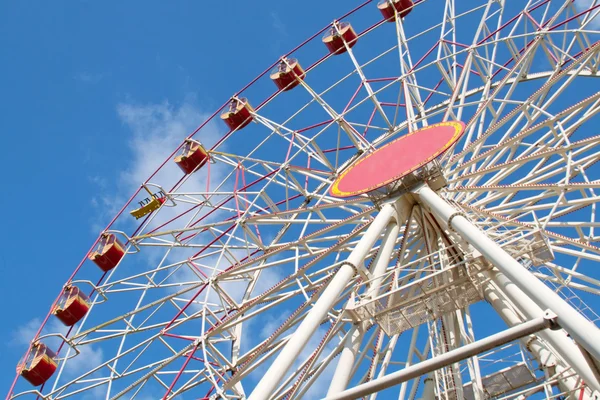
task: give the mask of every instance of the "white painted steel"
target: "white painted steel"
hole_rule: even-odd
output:
[[[533,320],[528,321],[499,333],[490,336],[436,357],[387,375],[386,376],[333,395],[328,395],[325,400],[336,400],[355,399],[400,383],[412,378],[420,376],[466,358],[501,345],[547,328],[550,326],[550,319],[544,317],[540,317]]]
[[[544,331],[530,337],[522,339],[523,345],[528,348],[548,374],[561,374],[565,377],[556,381],[562,390],[567,393],[574,392],[580,385],[576,376],[571,376],[568,370],[572,368],[591,387],[598,391],[599,384],[592,370],[577,347],[565,334],[562,329],[553,331]],[[526,310],[525,314],[529,319],[535,313],[542,310],[517,287],[506,289],[510,282],[500,272],[490,271],[492,282],[487,282],[483,288],[486,299],[498,313],[508,326],[515,326],[524,322],[514,309],[516,305],[520,306],[519,311]],[[584,399],[592,399],[592,393],[587,389],[583,395]],[[504,296],[511,298],[512,302],[508,301]],[[558,352],[559,357],[555,356],[553,352]],[[498,286],[505,289],[501,291]],[[549,342],[553,347],[548,346]]]
[[[560,325],[583,347],[596,358],[600,360],[600,330],[563,299],[544,284],[492,240],[488,238],[486,234],[472,224],[455,208],[443,199],[426,185],[421,185],[413,191],[423,203],[427,205],[437,216],[478,250],[517,287],[541,308],[552,309],[558,317]]]
[[[358,352],[363,340],[363,334],[358,326],[354,326],[352,334],[347,340],[339,357],[335,371],[328,389],[327,395],[331,395],[345,390],[351,378],[351,374]]]
[[[332,306],[339,301],[339,297],[349,280],[357,273],[357,269],[362,267],[364,259],[390,221],[395,218],[396,210],[393,204],[388,203],[383,206],[367,230],[346,261],[336,273],[310,311],[299,325],[295,332],[264,375],[248,398],[250,400],[257,400],[268,399],[283,378]]]
[[[355,327],[352,336],[348,338],[340,357],[328,390],[328,395],[344,390],[347,386],[351,377],[351,372],[354,367],[355,360],[362,341],[363,334],[361,331],[363,327]],[[372,278],[368,286],[366,298],[373,298],[377,296],[381,285],[383,275],[388,267],[397,238],[398,238],[399,228],[398,224],[394,221],[387,227],[381,242],[379,251],[373,262],[374,267],[371,272]]]

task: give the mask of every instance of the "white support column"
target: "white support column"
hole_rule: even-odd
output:
[[[566,337],[564,330],[555,331],[541,331],[537,335],[522,339],[522,341],[537,360],[544,370],[547,370],[549,375],[559,374],[564,372],[568,373],[558,378],[557,383],[562,391],[571,393],[582,384],[576,376],[563,377],[571,374],[566,371],[571,367],[578,375],[588,377],[583,378],[588,386],[594,387],[599,385],[594,378],[594,374],[574,343]],[[489,276],[493,282],[487,282],[483,288],[485,298],[491,305],[508,326],[515,326],[523,322],[521,317],[513,309],[517,299],[513,299],[505,292],[499,289],[498,285],[504,285],[507,280],[501,273],[492,271]],[[529,304],[528,311],[518,310],[530,318],[529,313],[535,310],[541,312],[541,309],[521,292],[522,297],[518,302],[525,305]],[[562,353],[570,354],[570,361],[565,361],[562,356],[558,359],[538,336],[553,346],[560,356]],[[587,389],[582,399],[593,399],[592,394]]]
[[[395,221],[389,224],[383,237],[379,251],[373,263],[373,270],[371,271],[372,279],[368,286],[366,297],[370,299],[375,297],[379,294],[379,290],[385,273],[390,263],[391,256],[398,238],[400,226]]]
[[[537,278],[484,233],[464,217],[457,209],[441,198],[426,185],[422,185],[412,191],[418,196],[420,202],[427,205],[436,216],[447,224],[449,228],[455,231],[475,248],[501,272],[507,277],[512,286],[519,289],[541,309],[551,309],[558,317],[559,324],[569,333],[574,340],[591,354],[596,360],[600,360],[600,330],[557,294]],[[569,363],[571,354],[562,354]],[[588,382],[589,377],[580,376]]]
[[[327,396],[325,400],[335,400],[356,399],[377,391],[380,391],[410,379],[418,377],[464,359],[504,344],[547,328],[553,327],[556,321],[555,314],[547,313],[543,316],[474,342],[414,365],[389,374],[383,377],[354,387],[331,396]]]
[[[435,398],[435,382],[434,373],[428,373],[424,379],[424,387],[421,400],[434,400]]]
[[[596,391],[600,391],[600,383],[590,365],[582,353],[573,340],[569,338],[564,330],[550,331],[540,332],[539,336],[550,344],[567,365],[562,368],[572,367],[575,372],[582,378],[589,387]],[[531,318],[537,312],[541,312],[541,308],[536,304],[501,272],[492,272],[491,277],[496,285],[508,298],[512,302],[516,305],[527,318]],[[547,349],[541,350],[542,344],[538,341],[530,342],[530,347],[534,350],[542,351],[543,358],[551,357]],[[570,382],[571,385],[577,386],[577,382]],[[568,380],[563,382],[563,384],[569,384]],[[560,364],[556,368],[561,369]]]
[[[300,324],[289,340],[255,388],[247,400],[265,400],[269,398],[301,352],[304,347],[334,304],[339,301],[339,296],[356,273],[358,268],[362,268],[362,262],[382,232],[396,213],[395,204],[385,204],[356,246],[352,251],[347,260],[340,268],[314,305]]]
[[[397,342],[401,334],[396,334],[390,338],[390,342],[388,343],[388,347],[381,365],[377,378],[381,378],[381,377],[385,376],[388,367]],[[369,400],[376,400],[377,394],[378,393],[374,393],[370,395]]]
[[[416,342],[418,335],[420,324],[414,327],[409,347],[408,354],[406,361],[405,368],[406,368],[412,365],[412,359],[413,359],[416,346]],[[409,380],[401,383],[398,400],[405,400],[407,387]],[[413,384],[417,386],[417,383]]]
[[[363,338],[363,334],[358,325],[355,324],[353,333],[348,337],[341,353],[333,376],[328,390],[327,395],[331,395],[345,390],[351,377],[350,375]]]
[[[338,361],[335,372],[328,390],[328,395],[336,393],[345,390],[351,378],[351,374],[363,337],[363,332],[360,327],[356,326],[354,332],[347,340]],[[387,226],[378,254],[373,262],[373,269],[371,272],[373,278],[368,287],[366,297],[371,298],[376,297],[379,292],[383,275],[387,269],[399,232],[399,227],[397,223],[393,222]]]

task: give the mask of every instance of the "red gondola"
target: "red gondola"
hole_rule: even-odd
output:
[[[106,272],[114,268],[124,256],[125,252],[123,244],[118,240],[114,234],[110,233],[104,233],[101,238],[95,251],[89,255],[89,259],[95,262],[102,270]]]
[[[67,326],[72,326],[82,319],[88,311],[90,307],[88,298],[85,294],[81,292],[79,288],[74,286],[70,286],[65,288],[62,294],[52,312],[61,322]]]
[[[337,54],[341,54],[347,51],[344,42],[348,44],[348,47],[352,48],[357,42],[358,36],[349,22],[334,22],[332,26],[323,37],[322,40],[329,50],[330,53]]]
[[[233,99],[230,101],[229,108],[226,112],[222,113],[220,117],[228,126],[232,130],[241,129],[247,126],[253,119],[252,114],[251,114],[254,110],[245,98],[239,99]]]
[[[401,18],[406,17],[412,10],[413,4],[413,0],[380,0],[377,6],[383,16],[387,22],[393,22],[395,19],[395,14],[394,7]]]
[[[18,364],[17,371],[21,376],[34,386],[38,386],[44,384],[53,374],[57,368],[56,354],[41,343],[33,343],[26,360],[23,360]]]
[[[275,83],[280,90],[287,91],[292,89],[300,84],[300,80],[304,80],[305,76],[305,72],[299,63],[296,59],[287,59],[281,61],[273,71],[271,72],[270,77]]]
[[[195,171],[198,167],[205,164],[209,157],[208,154],[204,148],[200,143],[190,140],[186,140],[181,155],[176,156],[174,160],[178,166],[186,175],[191,173]]]

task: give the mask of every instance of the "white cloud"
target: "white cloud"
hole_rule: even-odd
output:
[[[68,360],[65,366],[64,372],[69,375],[80,375],[80,374],[98,366],[103,363],[104,359],[103,354],[103,350],[100,348],[96,348],[92,345],[88,344],[89,345],[78,346],[79,354]]]
[[[18,327],[12,332],[10,344],[16,345],[27,346],[31,341],[34,337],[38,330],[41,324],[41,320],[39,318],[35,318]]]
[[[276,33],[271,43],[271,48],[275,53],[280,53],[281,44],[283,43],[288,35],[285,25],[282,21],[278,13],[273,10],[270,14],[271,20],[271,24],[272,28]]]
[[[116,185],[113,189],[106,187],[106,177],[99,178],[94,176],[88,178],[99,187],[98,195],[91,200],[91,204],[97,211],[93,223],[94,229],[102,229],[105,223],[111,219],[135,190],[140,186],[183,141],[186,137],[208,118],[209,114],[200,109],[196,104],[193,96],[188,96],[181,105],[174,105],[167,101],[145,104],[133,102],[119,103],[116,109],[119,118],[130,133],[123,142],[127,143],[129,151],[128,160],[121,168],[123,172],[115,179]],[[151,183],[160,185],[167,191],[184,175],[172,160],[166,163],[158,174],[152,178]],[[208,147],[212,146],[222,134],[215,122],[211,121],[193,138]],[[188,178],[183,187],[187,191],[205,190],[206,180],[197,173]],[[183,210],[176,208],[164,208],[155,216],[153,225],[165,221]],[[211,181],[218,179],[220,168],[214,164],[211,168]],[[140,195],[139,201],[145,196]]]
[[[42,323],[41,319],[37,318],[33,318],[33,319],[18,327],[12,332],[10,343],[12,345],[22,346],[25,350],[27,348],[34,338]],[[51,317],[40,334],[40,336],[56,333],[66,335],[69,328],[64,325],[54,317]],[[41,341],[54,351],[59,347],[62,340],[57,336],[51,336]]]
[[[129,144],[131,155],[130,165],[120,177],[121,186],[133,191],[153,173],[160,164],[208,115],[193,104],[193,99],[189,99],[177,108],[168,102],[142,105],[133,103],[123,103],[116,108],[120,118],[132,134]],[[151,181],[168,189],[183,176],[174,162],[168,162]],[[201,141],[208,149],[224,134],[215,122],[209,122],[194,139]],[[199,173],[192,174],[182,187],[182,191],[189,192],[205,191],[206,186],[206,175]],[[221,285],[233,298],[239,301],[247,286],[241,282],[226,282]],[[163,207],[159,213],[155,216],[151,226],[155,226],[182,212],[180,207],[169,208]],[[275,272],[264,271],[256,289],[264,290],[276,283],[280,278]],[[230,265],[230,261],[223,257],[213,256],[197,261],[201,264],[223,269]],[[171,279],[187,282],[198,280],[195,274],[186,267],[182,267]],[[211,187],[222,179],[226,167],[218,164],[211,165]],[[191,251],[188,255],[183,249],[179,249],[168,258],[168,262],[176,262],[188,257],[198,250]],[[239,260],[246,255],[246,251],[234,249],[229,251]],[[212,302],[218,301],[214,292],[209,291],[207,301]],[[107,206],[105,199],[101,197],[95,200]],[[146,247],[144,252],[147,258],[150,253]],[[230,190],[226,184],[221,190]],[[151,259],[152,263],[157,260],[156,256]],[[186,298],[193,294],[189,294],[181,297]],[[207,272],[214,275],[217,271]]]
[[[120,176],[121,187],[128,195],[151,176],[160,165],[183,141],[200,124],[206,120],[209,115],[198,108],[191,97],[177,108],[166,101],[159,104],[150,104],[142,105],[130,103],[122,103],[117,108],[119,117],[132,133],[129,143],[131,154],[129,166]],[[157,184],[168,190],[184,175],[173,161],[169,160],[151,180],[151,183]],[[193,139],[200,141],[206,148],[210,148],[222,135],[215,122],[211,120]],[[186,192],[204,191],[206,186],[206,174],[196,173],[188,177],[182,188]],[[154,225],[165,221],[182,212],[181,208],[177,207],[171,208],[163,207],[159,213],[154,219]],[[211,182],[218,182],[222,167],[216,164],[211,167]]]
[[[209,116],[195,105],[194,98],[189,98],[180,105],[174,105],[166,101],[161,103],[141,104],[133,102],[118,104],[117,111],[119,118],[130,133],[127,140],[129,152],[127,165],[116,181],[118,186],[116,192],[109,192],[110,188],[103,189],[102,184],[106,182],[96,177],[89,177],[101,189],[92,202],[100,209],[109,211],[101,217],[107,221],[122,205],[132,192],[138,188],[191,132]],[[67,368],[86,370],[101,363],[105,355],[100,348],[91,348],[69,361]],[[166,191],[184,175],[172,160],[167,162],[158,174],[150,182],[163,186]],[[217,120],[206,125],[195,137],[209,149],[224,133]],[[199,172],[188,177],[182,188],[185,192],[205,191],[206,186],[206,174]],[[277,271],[264,270],[253,293],[259,293],[269,288],[282,278]],[[185,208],[179,206],[171,208],[164,207],[154,216],[151,226],[155,226],[182,212]],[[220,285],[230,296],[239,301],[246,288],[246,282],[225,282]],[[199,279],[187,266],[183,266],[169,281],[193,282]],[[140,255],[153,267],[164,253],[160,248],[152,249],[145,247]],[[198,250],[179,248],[169,254],[165,263],[169,264],[183,260]],[[230,261],[214,255],[197,261],[198,263],[223,269],[229,266]],[[211,165],[211,188],[223,179],[225,170],[230,167],[218,164]],[[208,289],[197,301],[218,302],[217,293]],[[230,249],[231,253],[239,260],[246,255],[245,251],[238,249]],[[181,296],[182,300],[191,297],[196,291]],[[202,305],[194,304],[191,309],[197,311]],[[266,324],[268,330],[277,328],[271,324]],[[244,333],[250,332],[249,327],[244,326]],[[225,185],[222,190],[231,190]],[[270,319],[268,313],[264,318]],[[200,235],[195,241],[201,240]]]
[[[285,25],[281,20],[281,19],[278,14],[274,11],[273,10],[270,14],[272,22],[272,26],[279,36],[287,36],[287,31]]]
[[[267,338],[271,336],[285,321],[289,316],[291,314],[291,310],[285,310],[275,313],[265,314],[261,321],[255,320],[254,323],[256,324],[260,324],[260,336],[256,337],[253,333],[253,338],[262,340]],[[257,344],[258,340],[257,339],[253,345]]]
[[[578,12],[586,10],[596,5],[600,4],[600,1],[596,0],[575,0],[574,5]],[[584,17],[589,18],[593,16],[595,17],[586,25],[586,29],[596,29],[600,27],[600,15],[598,15],[599,9],[595,9]]]
[[[166,101],[159,104],[148,104],[144,105],[129,103],[118,104],[117,111],[120,118],[132,132],[132,137],[129,143],[132,155],[130,167],[123,174],[122,179],[124,183],[136,187],[150,176],[168,155],[202,122],[207,118],[208,114],[204,113],[190,101],[187,101],[177,108]],[[207,146],[212,145],[218,138],[218,133],[213,123],[209,123],[197,136]],[[174,163],[168,163],[160,174],[179,179],[182,174]]]

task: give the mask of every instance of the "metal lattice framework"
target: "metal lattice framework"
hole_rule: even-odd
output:
[[[600,46],[595,22],[600,3],[565,0],[485,1],[424,0],[415,3],[411,13],[390,23],[382,20],[375,3],[367,2],[339,19],[351,22],[359,35],[356,45],[339,55],[328,54],[319,37],[331,24],[289,54],[305,65],[306,77],[294,90],[274,92],[267,73],[275,64],[234,96],[250,99],[253,123],[241,130],[227,131],[216,117],[226,104],[189,136],[204,143],[211,160],[192,174],[182,175],[171,160],[178,148],[142,186],[107,227],[125,242],[127,253],[116,268],[103,275],[86,257],[67,283],[91,293],[91,308],[82,321],[69,330],[59,331],[49,315],[34,340],[57,344],[59,364],[55,375],[39,389],[17,378],[7,398],[159,398],[220,398],[243,399],[353,398],[370,393],[388,398],[516,398],[520,396],[591,398],[599,389],[598,352],[600,332],[597,327],[600,249],[596,208],[600,186],[599,78]],[[449,120],[466,122],[465,134],[450,151],[403,182],[371,195],[342,200],[328,194],[336,177],[357,159],[395,138],[428,125]],[[144,196],[144,189],[164,192],[166,200],[159,210],[136,222],[126,213]],[[448,363],[411,372],[421,361],[445,359]],[[477,347],[481,338],[494,334],[493,346]],[[538,322],[548,307],[559,318],[546,314],[545,325]],[[531,282],[545,284],[552,297]],[[557,321],[564,329],[544,330]]]

